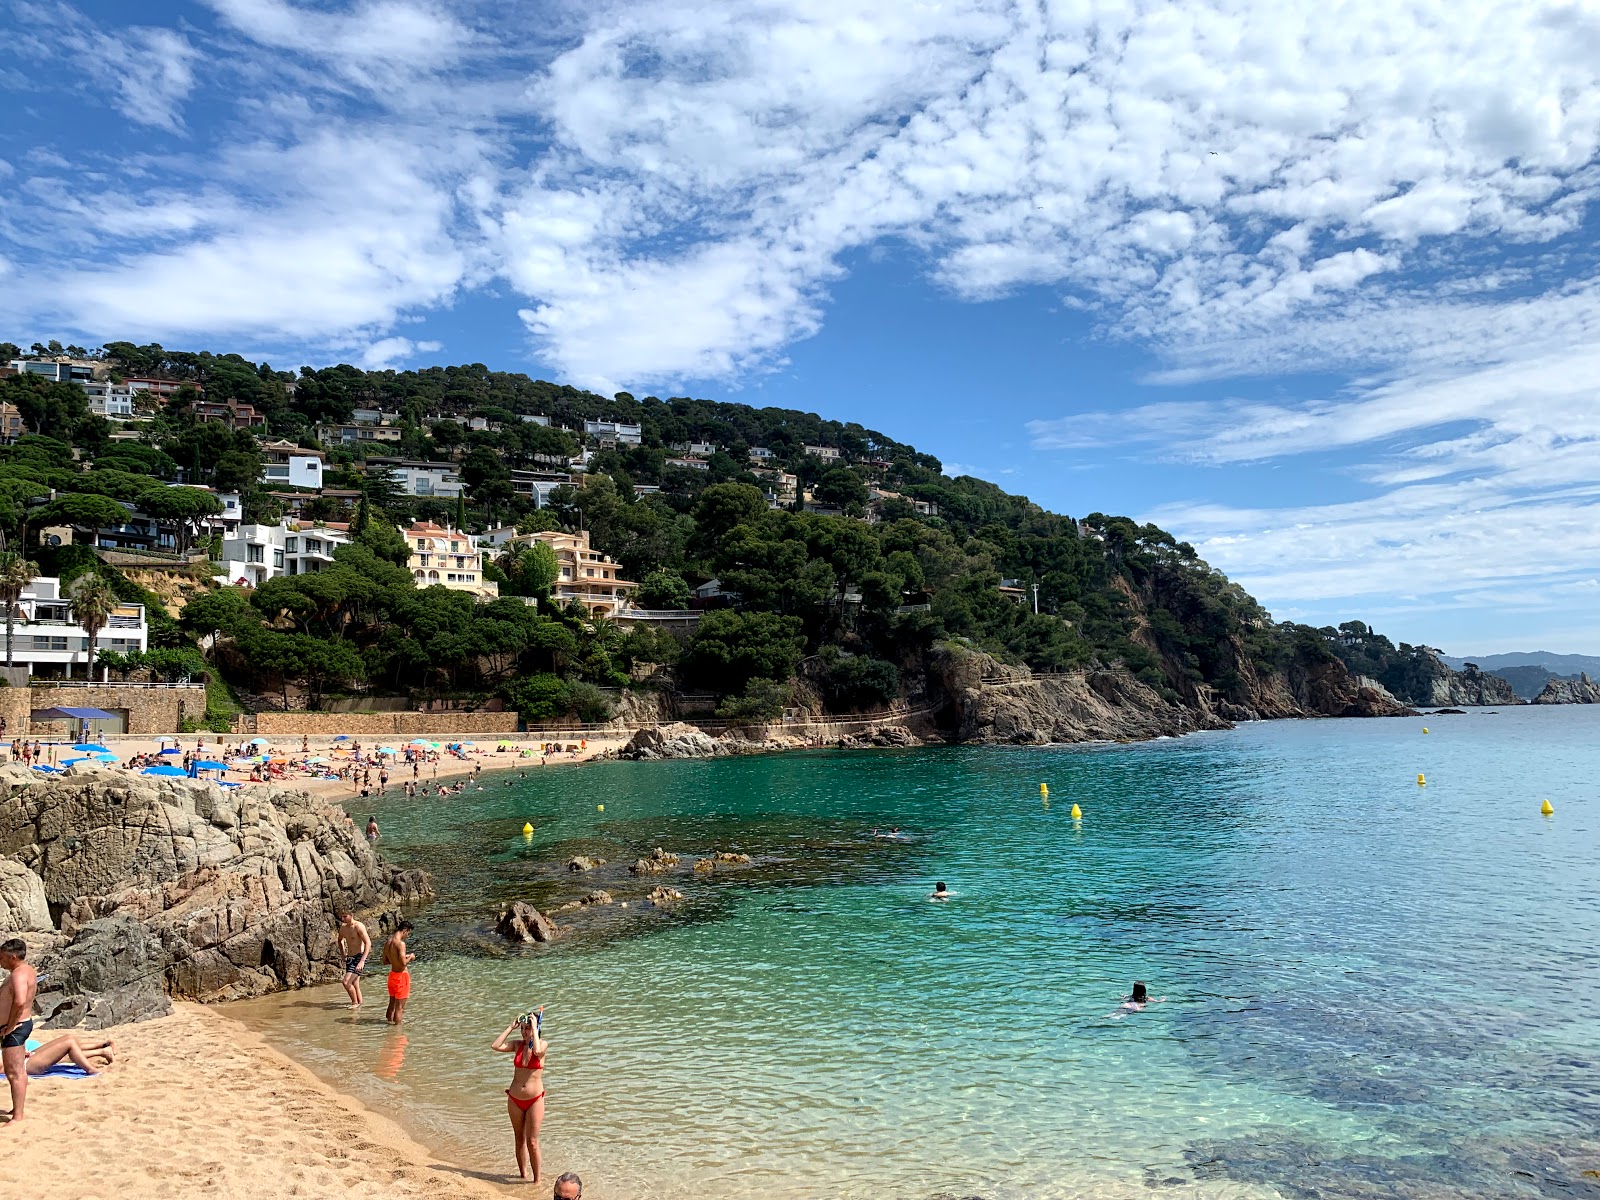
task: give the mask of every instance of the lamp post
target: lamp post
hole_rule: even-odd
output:
[[[1035,582],[1031,585],[1033,596],[1033,611],[1034,615],[1038,615],[1039,611],[1038,602],[1039,584]]]

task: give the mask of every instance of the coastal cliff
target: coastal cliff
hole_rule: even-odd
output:
[[[1469,661],[1458,673],[1440,662],[1441,673],[1433,676],[1429,681],[1429,693],[1420,703],[1438,707],[1461,706],[1507,706],[1521,703],[1511,683],[1499,676],[1487,673]]]
[[[332,935],[334,908],[346,907],[371,922],[432,893],[426,874],[382,864],[342,810],[323,799],[286,788],[231,789],[192,780],[148,778],[101,769],[73,768],[52,778],[13,764],[0,770],[0,920],[25,937],[41,973],[38,1014],[52,1025],[105,1026],[164,1013],[171,997],[210,1001],[244,997],[338,978]]]
[[[1531,703],[1541,705],[1570,704],[1600,704],[1600,684],[1596,684],[1587,673],[1581,673],[1577,679],[1550,679]]]

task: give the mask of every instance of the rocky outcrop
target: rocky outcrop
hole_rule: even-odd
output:
[[[558,930],[552,921],[533,906],[522,901],[514,901],[500,912],[496,925],[496,932],[507,940],[518,943],[551,942],[557,938]]]
[[[1541,705],[1568,704],[1600,704],[1600,688],[1587,673],[1581,673],[1577,679],[1551,678],[1531,703]]]
[[[1486,673],[1469,661],[1458,673],[1441,663],[1442,673],[1434,675],[1430,681],[1430,690],[1427,696],[1418,699],[1418,703],[1433,707],[1514,705],[1520,702],[1511,683],[1500,676]]]
[[[606,859],[579,855],[570,859],[567,865],[568,871],[574,873],[586,873],[606,864]]]
[[[679,722],[660,726],[651,726],[638,730],[618,753],[619,759],[634,760],[710,758],[728,752],[726,747],[701,730],[691,725]]]
[[[681,857],[674,853],[664,851],[661,847],[656,847],[649,855],[638,859],[629,868],[629,873],[635,876],[662,874],[678,866]]]
[[[54,928],[47,903],[42,879],[22,864],[11,860],[0,860],[0,932],[47,931]]]
[[[16,766],[0,769],[0,877],[31,891],[18,867],[37,878],[45,899],[48,930],[35,938],[42,979],[38,1011],[49,1023],[103,1025],[164,1012],[168,995],[213,1002],[333,980],[340,974],[332,928],[334,908],[347,908],[380,925],[400,906],[432,894],[426,875],[384,865],[341,809],[306,793],[277,788],[230,789],[190,780],[151,778],[95,769],[47,779]],[[37,926],[38,906],[23,904]]]
[[[684,900],[683,893],[673,888],[663,885],[659,885],[649,892],[646,898],[653,905],[662,906]]]

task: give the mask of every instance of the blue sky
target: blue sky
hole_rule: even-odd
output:
[[[98,343],[118,337],[239,352],[283,366],[351,361],[375,367],[477,361],[608,391],[702,396],[804,408],[878,428],[1061,512],[1120,511],[1170,527],[1282,616],[1319,623],[1359,616],[1398,637],[1468,654],[1539,648],[1600,654],[1600,216],[1600,11],[1592,4],[1412,0],[1408,3],[820,0],[529,3],[524,0],[152,0],[138,4],[0,0],[13,43],[0,73],[0,338]]]

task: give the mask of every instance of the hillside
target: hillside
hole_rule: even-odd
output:
[[[480,703],[495,697],[535,720],[606,716],[626,692],[692,691],[717,695],[723,716],[756,720],[789,708],[838,714],[933,698],[953,711],[951,655],[976,655],[996,668],[956,674],[969,693],[1002,668],[1127,681],[1105,685],[1131,707],[1167,707],[1193,726],[1251,717],[1401,712],[1402,704],[1355,677],[1366,674],[1405,702],[1469,703],[1448,667],[1404,662],[1409,646],[1368,670],[1336,631],[1277,622],[1250,596],[1164,530],[1111,514],[1059,515],[977,478],[945,476],[938,460],[877,431],[808,413],[682,398],[609,398],[476,365],[400,372],[337,367],[284,372],[239,358],[113,343],[83,361],[108,380],[149,380],[133,419],[112,422],[87,410],[82,386],[25,375],[0,378],[0,397],[15,405],[31,431],[0,450],[0,532],[63,577],[99,572],[127,595],[138,589],[82,547],[34,548],[29,532],[54,523],[86,542],[122,509],[180,513],[176,527],[219,556],[208,511],[183,517],[172,496],[205,497],[190,484],[238,494],[245,522],[278,522],[293,505],[301,522],[349,520],[351,545],[339,546],[327,571],[196,593],[180,617],[151,634],[165,660],[112,658],[121,672],[192,668],[204,646],[210,670],[248,695],[317,705],[332,695],[403,691],[414,702]],[[641,605],[681,610],[698,588],[693,631],[677,637],[619,611],[616,621],[555,600],[550,564],[530,548],[496,554],[484,570],[501,597],[484,604],[461,592],[415,585],[396,524],[425,519],[469,529],[580,530],[634,582]],[[323,490],[302,496],[264,483],[264,444],[276,439],[327,457]],[[405,495],[380,455],[448,466],[465,484],[460,499]],[[383,429],[383,441],[360,442],[361,430]]]
[[[1600,656],[1535,651],[1461,657],[1441,655],[1441,660],[1458,671],[1469,660],[1485,671],[1498,673],[1507,668],[1524,667],[1539,667],[1556,676],[1575,677],[1581,673],[1600,674]]]

